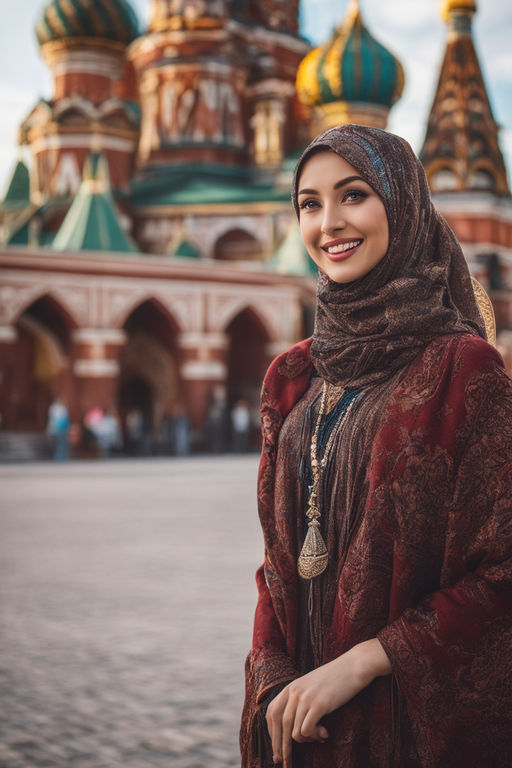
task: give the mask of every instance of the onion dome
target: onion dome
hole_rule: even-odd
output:
[[[351,0],[347,15],[328,43],[312,50],[300,64],[297,74],[297,92],[301,101],[310,106],[323,106],[337,102],[352,103],[364,103],[388,109],[397,101],[402,92],[404,84],[404,76],[401,64],[392,54],[373,37],[363,23],[357,0]]]
[[[137,16],[127,0],[50,0],[43,10],[36,24],[35,31],[39,44],[43,45],[47,43],[71,38],[92,39],[102,39],[122,44],[127,45],[140,34]]]

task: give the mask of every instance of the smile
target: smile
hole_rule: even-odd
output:
[[[321,247],[331,257],[339,256],[348,257],[363,241],[363,239],[359,238],[358,239],[333,241]]]

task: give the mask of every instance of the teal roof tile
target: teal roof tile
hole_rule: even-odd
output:
[[[90,155],[84,169],[84,180],[51,246],[58,250],[67,250],[78,251],[83,250],[133,252],[139,250],[122,229],[119,219],[119,215],[111,191],[107,163],[103,155],[95,152]]]

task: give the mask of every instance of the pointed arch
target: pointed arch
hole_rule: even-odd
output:
[[[53,117],[57,122],[61,123],[65,122],[68,117],[74,113],[81,116],[88,122],[92,119],[99,117],[99,110],[89,101],[80,97],[75,96],[62,99],[54,108]]]
[[[15,325],[26,312],[30,314],[32,309],[45,303],[49,304],[51,315],[59,314],[64,321],[69,331],[73,330],[79,327],[80,325],[72,308],[61,293],[47,288],[36,288],[31,291],[25,293],[21,292],[19,305],[15,309],[14,317],[10,322]],[[39,320],[39,312],[36,312]]]
[[[116,325],[120,328],[126,328],[126,324],[132,316],[145,306],[152,307],[168,324],[174,333],[178,333],[182,331],[181,325],[175,314],[169,308],[163,300],[159,298],[153,293],[148,293],[141,295],[133,296],[132,301],[126,304],[122,312],[118,316]]]
[[[269,342],[277,341],[276,333],[268,319],[262,311],[251,302],[244,299],[239,300],[241,301],[231,304],[230,311],[225,314],[222,332],[227,332],[230,325],[237,316],[247,312],[260,327]]]

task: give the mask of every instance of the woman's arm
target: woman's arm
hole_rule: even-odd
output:
[[[328,738],[328,732],[319,722],[321,718],[345,704],[377,677],[391,673],[391,665],[379,639],[375,638],[355,645],[352,649],[326,664],[293,681],[272,701],[268,708],[266,719],[272,743],[274,762],[283,762],[285,768],[291,768],[291,747],[292,739],[297,742],[322,741]]]

